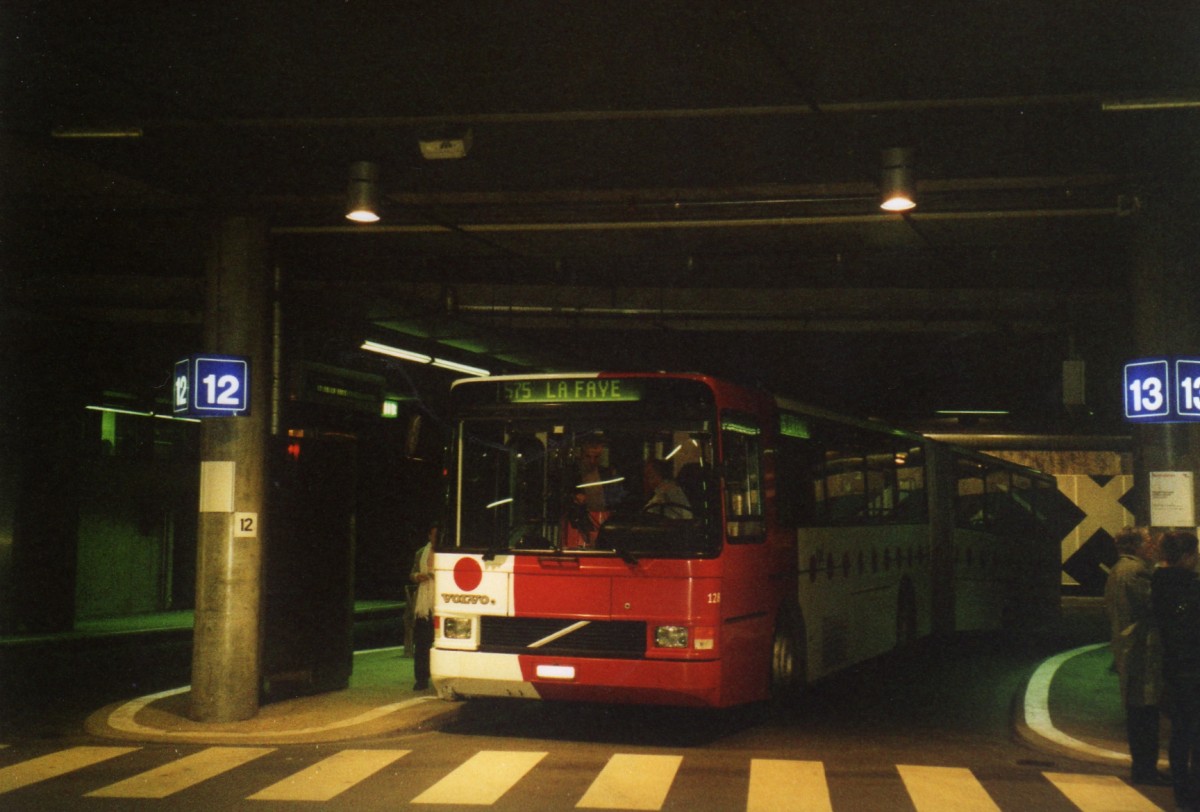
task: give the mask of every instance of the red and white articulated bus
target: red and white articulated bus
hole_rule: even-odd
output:
[[[494,697],[718,707],[794,695],[811,682],[932,633],[997,628],[1015,612],[1057,607],[1058,541],[1047,535],[1045,510],[1056,491],[1052,476],[872,422],[851,419],[699,374],[591,373],[459,380],[451,389],[454,430],[448,469],[449,511],[435,554],[436,601],[432,680],[442,698]]]

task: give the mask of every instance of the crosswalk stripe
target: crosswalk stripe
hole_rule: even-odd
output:
[[[682,756],[614,754],[577,804],[578,808],[651,810],[660,810],[682,760]]]
[[[522,752],[482,751],[469,759],[431,787],[413,799],[412,803],[484,805],[494,803],[531,769],[546,756],[547,752]]]
[[[1162,812],[1160,808],[1116,776],[1057,773],[1046,772],[1042,774],[1077,807],[1083,812]]]
[[[575,806],[588,809],[661,810],[682,765],[682,755],[613,754]],[[480,751],[414,798],[411,803],[484,806],[496,803],[547,756],[546,752]],[[249,796],[247,800],[328,802],[412,752],[398,749],[347,749],[338,751]],[[833,812],[828,779],[822,761],[750,758],[746,812]],[[85,797],[164,798],[278,750],[272,747],[211,747],[91,792]],[[895,765],[915,812],[1001,812],[983,785],[968,768],[907,765]],[[1044,779],[1081,812],[1163,812],[1159,807],[1117,776],[1044,772]],[[0,768],[0,794],[65,775],[141,749],[140,747],[73,747]]]
[[[59,751],[0,769],[0,793],[8,792],[35,783],[60,776],[85,767],[135,751],[138,747],[101,747],[81,746]]]
[[[999,808],[969,769],[960,768],[905,765],[896,765],[910,797],[918,812],[1001,812]]]
[[[407,750],[357,750],[351,749],[337,752],[317,763],[250,796],[248,800],[299,801],[328,801],[387,766],[411,752]]]
[[[832,806],[822,762],[760,759],[751,759],[747,812],[787,812],[791,810],[803,810],[807,812],[832,812]]]
[[[202,782],[272,752],[275,748],[211,747],[201,751],[87,794],[87,797],[153,798],[164,798]]]

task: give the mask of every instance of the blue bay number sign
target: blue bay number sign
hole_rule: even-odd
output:
[[[227,417],[248,415],[250,406],[249,397],[250,378],[249,360],[243,357],[211,354],[196,354],[177,361],[174,366],[174,391],[173,414],[195,417]]]
[[[1161,423],[1200,421],[1200,358],[1165,357],[1141,359],[1127,363],[1124,369],[1125,397],[1125,415],[1127,419],[1140,422]]]

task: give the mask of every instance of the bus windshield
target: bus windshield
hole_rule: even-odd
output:
[[[565,415],[466,419],[458,424],[456,448],[457,487],[455,493],[457,533],[446,535],[443,545],[495,554],[520,551],[617,555],[631,562],[644,557],[697,557],[717,555],[720,546],[711,422],[693,417],[673,420],[590,419],[573,424]]]

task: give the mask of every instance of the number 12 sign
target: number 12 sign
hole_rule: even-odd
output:
[[[1200,359],[1186,358],[1150,358],[1126,363],[1125,368],[1125,415],[1127,419],[1143,422],[1171,423],[1200,420]]]
[[[250,376],[248,359],[236,356],[198,354],[176,361],[174,368],[174,395],[173,414],[197,417],[218,417],[243,416],[249,413],[249,394]]]

